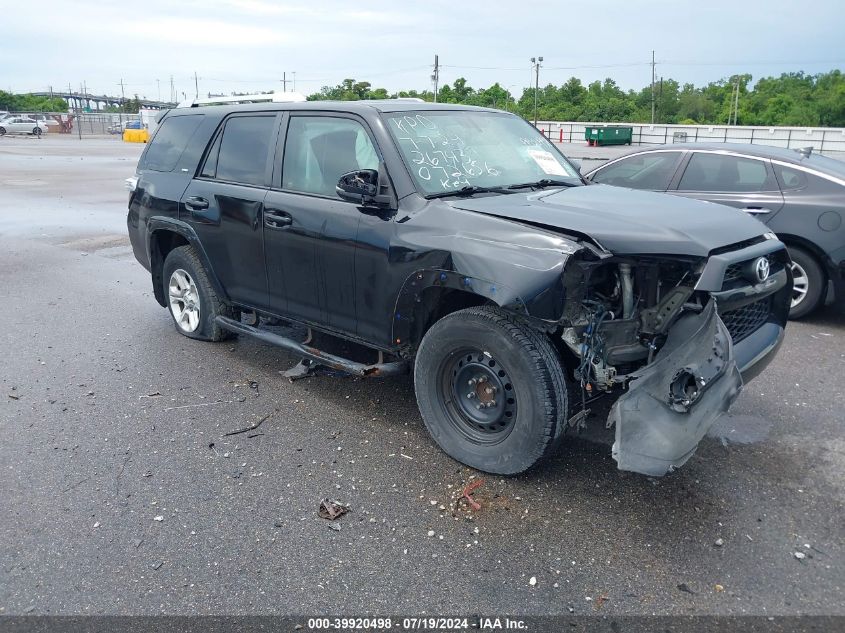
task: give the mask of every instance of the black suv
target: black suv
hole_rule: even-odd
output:
[[[790,262],[783,244],[758,221],[726,207],[671,196],[588,184],[553,144],[520,117],[494,110],[393,100],[389,101],[282,103],[176,108],[165,115],[140,159],[129,202],[128,225],[135,256],[151,273],[155,298],[170,311],[179,332],[194,339],[219,341],[233,334],[248,335],[298,353],[304,360],[289,373],[293,378],[322,366],[370,377],[412,371],[421,416],[435,441],[453,458],[481,470],[504,474],[521,473],[550,453],[567,432],[576,432],[602,413],[601,423],[616,427],[613,454],[619,468],[659,476],[686,462],[709,427],[734,402],[744,383],[767,365],[782,342],[792,289]],[[337,353],[314,343],[311,334],[372,355],[366,359]],[[297,338],[277,325],[295,324],[308,335]]]

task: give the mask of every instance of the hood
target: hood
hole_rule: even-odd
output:
[[[704,257],[715,249],[763,235],[768,229],[761,222],[736,209],[722,205],[675,196],[604,185],[588,185],[550,191],[457,199],[448,203],[455,208],[551,227],[565,232],[586,235],[614,254],[668,254]]]

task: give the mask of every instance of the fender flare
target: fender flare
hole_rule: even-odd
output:
[[[392,328],[392,343],[400,346],[413,343],[412,339],[416,315],[415,306],[421,302],[423,293],[432,288],[455,290],[476,295],[492,302],[506,310],[528,317],[528,310],[524,301],[512,288],[492,281],[466,275],[451,270],[439,269],[421,269],[408,276],[400,289],[395,305]]]
[[[155,244],[156,234],[164,231],[177,234],[184,238],[196,251],[204,267],[210,281],[219,298],[225,302],[229,302],[229,297],[216,275],[205,250],[193,227],[188,223],[174,218],[163,216],[154,216],[147,221],[147,232],[146,249],[152,277],[154,295],[159,304],[166,307],[167,303],[164,296],[161,280],[161,271],[164,261]]]

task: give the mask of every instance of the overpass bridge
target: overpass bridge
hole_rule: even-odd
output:
[[[50,91],[28,93],[38,97],[55,98],[61,98],[66,101],[71,109],[76,110],[87,108],[93,110],[100,110],[110,106],[119,107],[129,99],[105,95],[96,95],[88,93],[74,92]],[[166,102],[146,99],[139,99],[141,107],[149,109],[163,109],[175,107],[175,103]]]

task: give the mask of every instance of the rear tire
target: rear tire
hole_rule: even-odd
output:
[[[4,136],[6,133],[7,132],[5,128],[1,126],[0,127],[0,136]]]
[[[162,272],[163,293],[178,333],[193,339],[209,341],[220,341],[233,337],[231,333],[219,327],[214,320],[217,315],[232,317],[232,310],[220,300],[209,280],[208,275],[194,248],[190,246],[181,246],[170,251],[165,260]]]
[[[35,127],[32,132],[34,136],[39,137],[41,136],[42,132],[43,131],[39,128],[41,127]]]
[[[808,315],[816,309],[826,296],[827,282],[823,269],[814,257],[807,251],[798,247],[789,246],[788,250],[793,263],[794,288],[789,316],[790,319],[799,319]]]
[[[455,312],[437,321],[424,336],[415,361],[414,380],[417,399],[424,423],[439,446],[453,458],[471,467],[495,474],[514,475],[529,469],[551,453],[566,423],[567,399],[563,369],[556,351],[546,337],[497,307],[476,307]]]

